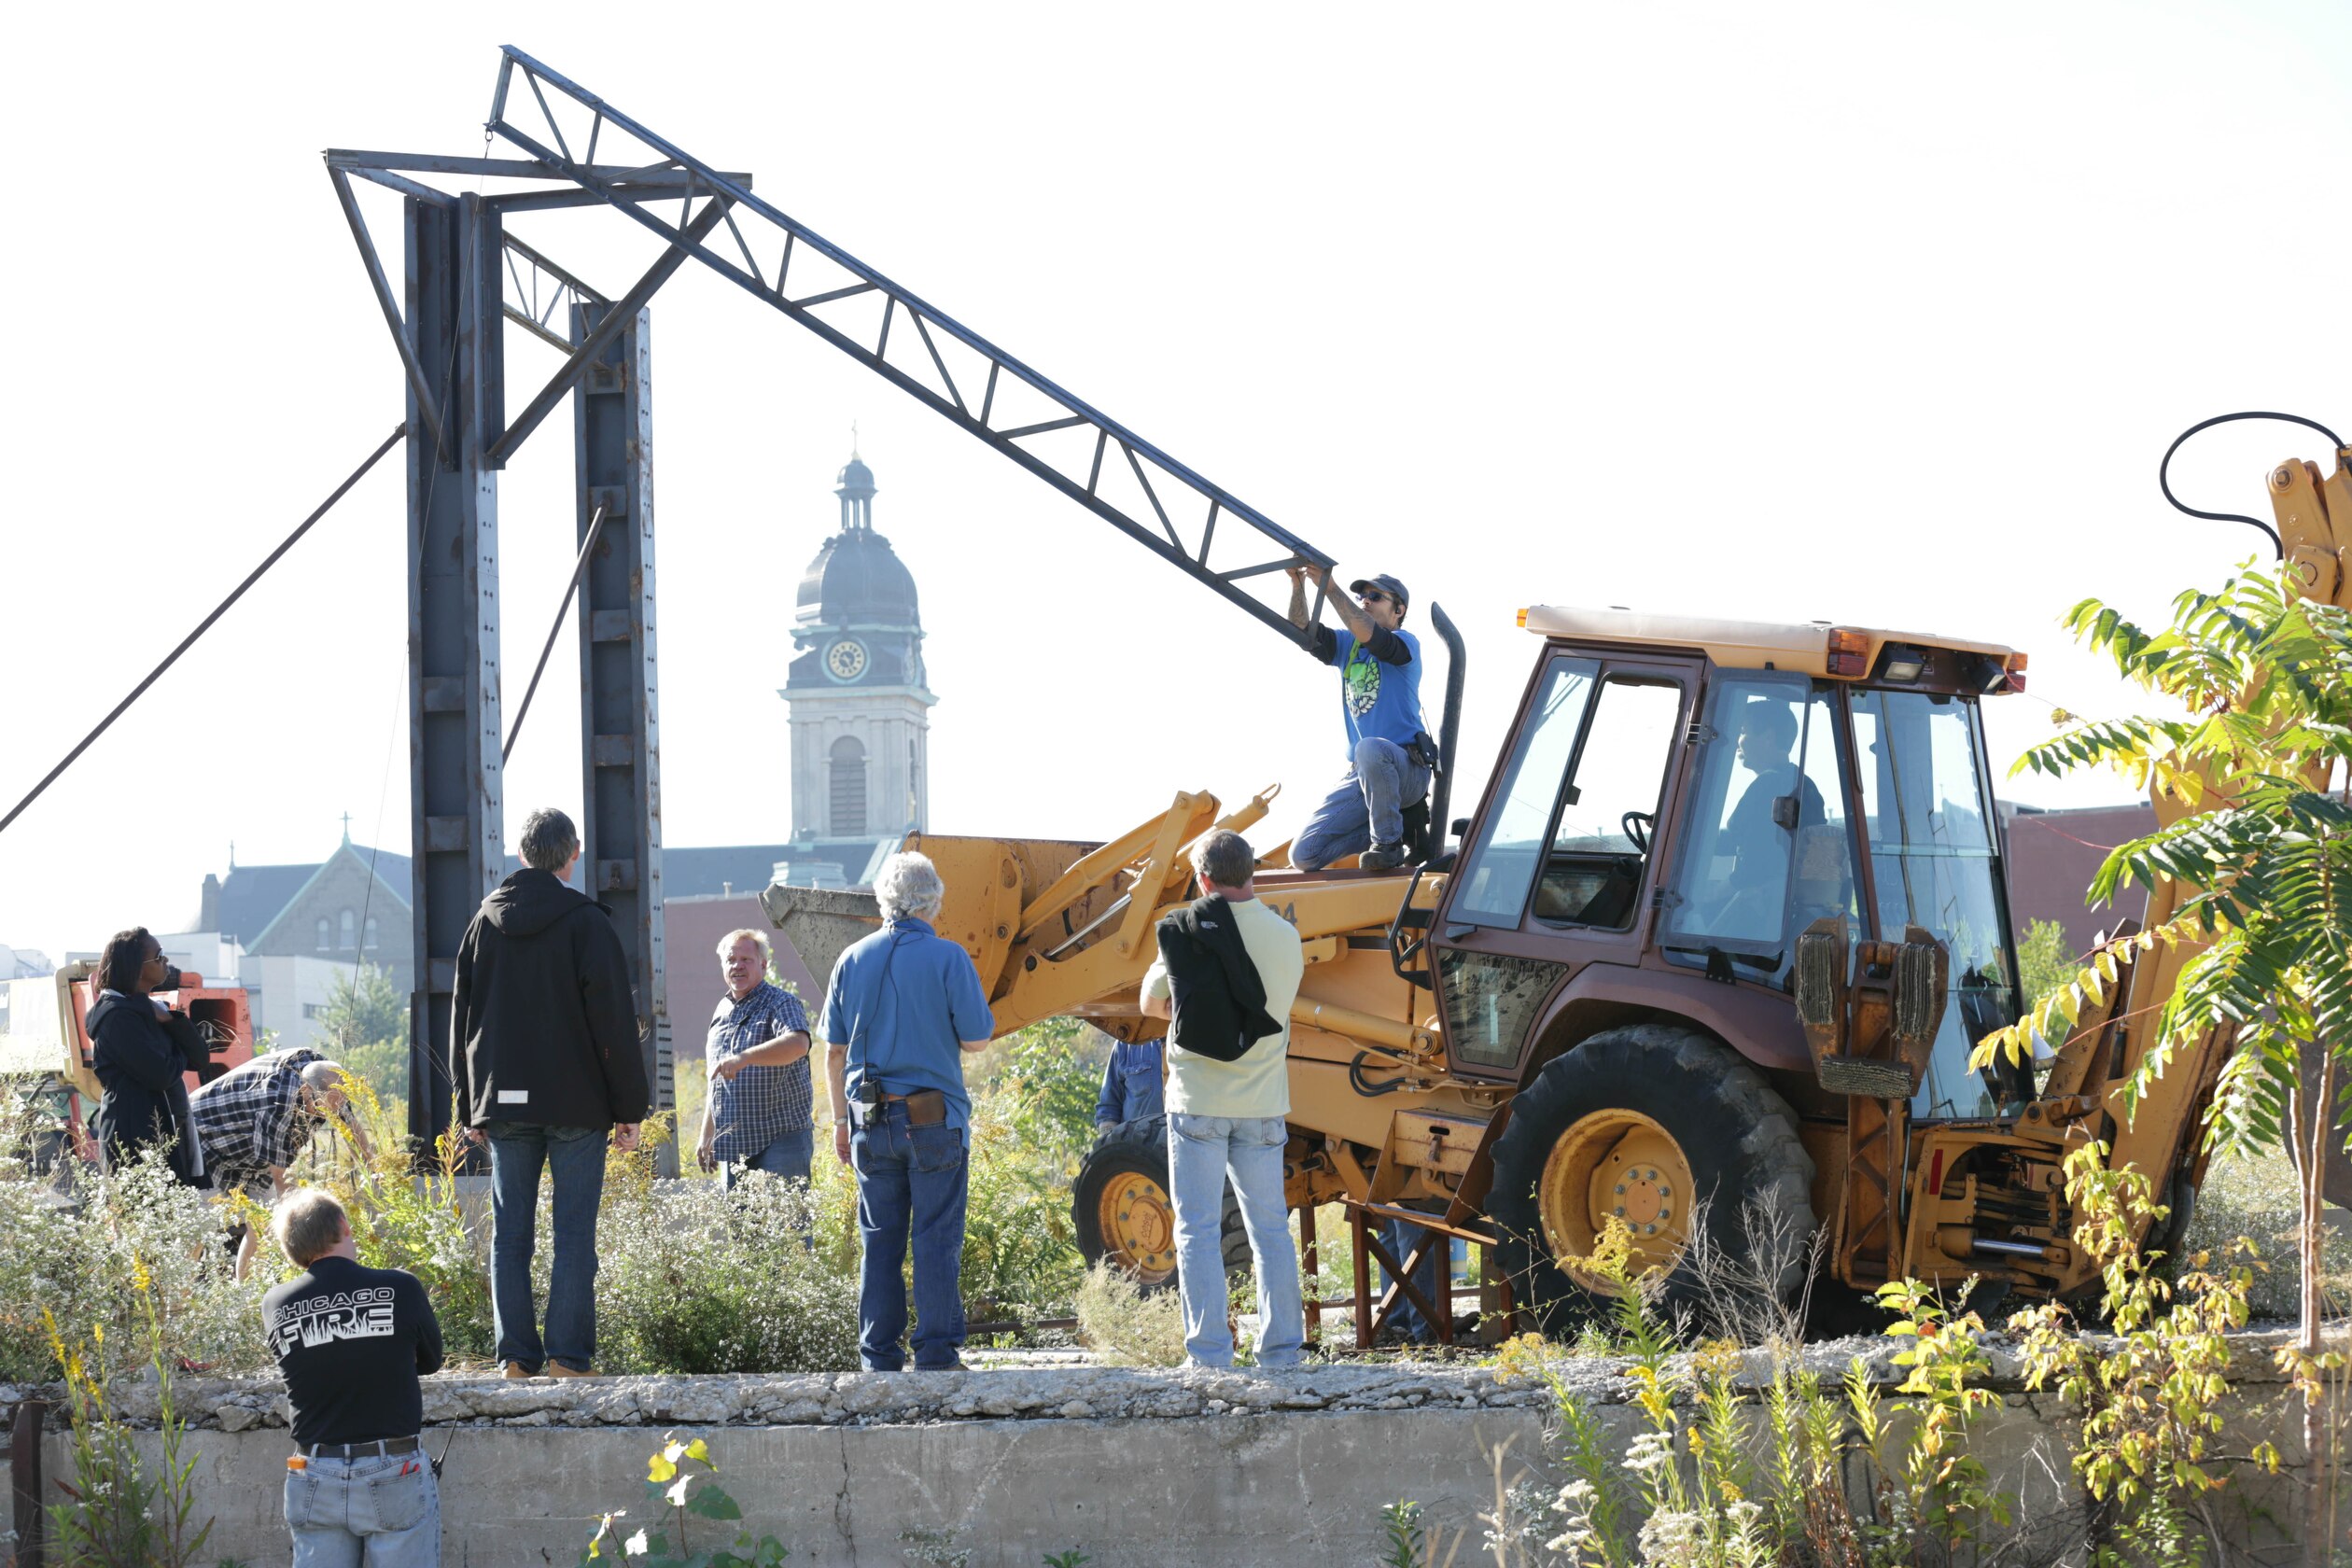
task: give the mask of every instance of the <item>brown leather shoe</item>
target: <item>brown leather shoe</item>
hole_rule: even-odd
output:
[[[506,1380],[525,1380],[539,1375],[527,1370],[521,1363],[510,1360],[504,1363],[502,1376]]]
[[[557,1361],[550,1360],[545,1365],[541,1375],[560,1379],[572,1379],[594,1378],[600,1376],[594,1369],[579,1370],[571,1368]]]

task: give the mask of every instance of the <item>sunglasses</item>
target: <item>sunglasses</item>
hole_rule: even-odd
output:
[[[1391,595],[1379,589],[1366,589],[1360,594],[1360,599],[1365,603],[1375,603],[1391,602]]]

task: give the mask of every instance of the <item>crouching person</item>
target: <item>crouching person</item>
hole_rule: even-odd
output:
[[[297,1451],[289,1460],[283,1504],[297,1568],[435,1568],[439,1565],[441,1524],[436,1477],[420,1440],[422,1415],[420,1376],[440,1369],[443,1354],[440,1327],[422,1282],[404,1271],[362,1267],[343,1208],[323,1190],[305,1187],[289,1195],[277,1206],[271,1227],[280,1247],[305,1273],[270,1291],[263,1299],[264,1331],[287,1384]]]
[[[1220,1249],[1223,1187],[1229,1172],[1252,1251],[1260,1327],[1257,1364],[1270,1369],[1296,1366],[1301,1362],[1304,1323],[1298,1266],[1284,1197],[1288,1018],[1304,972],[1297,930],[1254,897],[1253,848],[1239,833],[1218,829],[1197,843],[1192,858],[1204,897],[1160,922],[1159,955],[1142,983],[1141,1010],[1170,1018],[1166,1100],[1174,1230],[1189,1365],[1230,1367],[1234,1351]]]

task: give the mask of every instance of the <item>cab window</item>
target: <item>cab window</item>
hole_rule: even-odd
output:
[[[1971,1071],[1967,1061],[1975,1040],[2017,1019],[2020,1005],[2004,903],[1993,796],[1981,764],[1976,705],[1949,695],[1867,691],[1854,695],[1855,744],[1877,904],[1877,930],[1891,941],[1909,924],[1919,924],[1946,943],[1950,955],[1950,994],[1912,1113],[1921,1118],[1990,1116],[2013,1089],[1996,1074]]]
[[[1530,888],[1546,847],[1555,800],[1578,740],[1601,668],[1598,660],[1561,658],[1550,661],[1477,838],[1466,860],[1449,915],[1453,921],[1515,928],[1520,923]]]
[[[1682,687],[1669,679],[1612,673],[1602,685],[1534,891],[1533,915],[1547,922],[1621,929],[1631,926],[1639,900],[1668,763],[1680,734]]]
[[[1516,928],[1529,909],[1547,923],[1623,929],[1631,923],[1639,900],[1667,765],[1681,731],[1682,687],[1670,678],[1642,671],[1607,668],[1595,660],[1559,658],[1547,669],[1481,835],[1468,857],[1450,920]]]
[[[1837,745],[1839,722],[1834,696],[1799,675],[1763,672],[1721,677],[1711,691],[1706,718],[1707,734],[1690,792],[1689,815],[1666,899],[1659,943],[1667,959],[1730,976],[1781,984],[1788,973],[1796,936],[1815,919],[1835,914],[1858,922],[1851,837]]]

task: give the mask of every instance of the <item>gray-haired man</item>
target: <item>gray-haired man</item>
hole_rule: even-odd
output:
[[[640,1051],[626,956],[605,907],[566,885],[581,851],[577,833],[566,813],[542,808],[526,819],[520,847],[525,864],[491,894],[463,937],[455,965],[452,1067],[459,1120],[490,1146],[493,1182],[493,1300],[498,1354],[508,1377],[591,1375],[595,1341],[595,1225],[605,1170],[607,1133],[623,1152],[633,1149],[651,1099]],[[544,1169],[553,1187],[553,1253],[544,1341],[538,1325],[531,1277],[539,1185]]]
[[[829,1085],[837,1157],[855,1168],[861,1247],[860,1355],[865,1370],[901,1370],[908,1294],[903,1270],[911,1246],[916,1317],[913,1348],[917,1370],[959,1370],[965,1320],[958,1285],[968,1186],[967,1099],[959,1055],[983,1049],[994,1033],[988,998],[967,952],[932,931],[945,892],[934,865],[921,854],[901,853],[887,860],[875,887],[886,927],[848,948],[833,968],[821,1025],[829,1051]]]
[[[203,1151],[205,1169],[215,1192],[241,1191],[272,1205],[285,1195],[285,1176],[323,1122],[332,1117],[344,1127],[364,1157],[371,1154],[363,1126],[351,1112],[345,1091],[345,1070],[313,1048],[291,1047],[255,1057],[195,1090],[189,1101],[191,1122]],[[234,1277],[244,1280],[256,1251],[256,1237],[248,1225],[240,1241]]]

